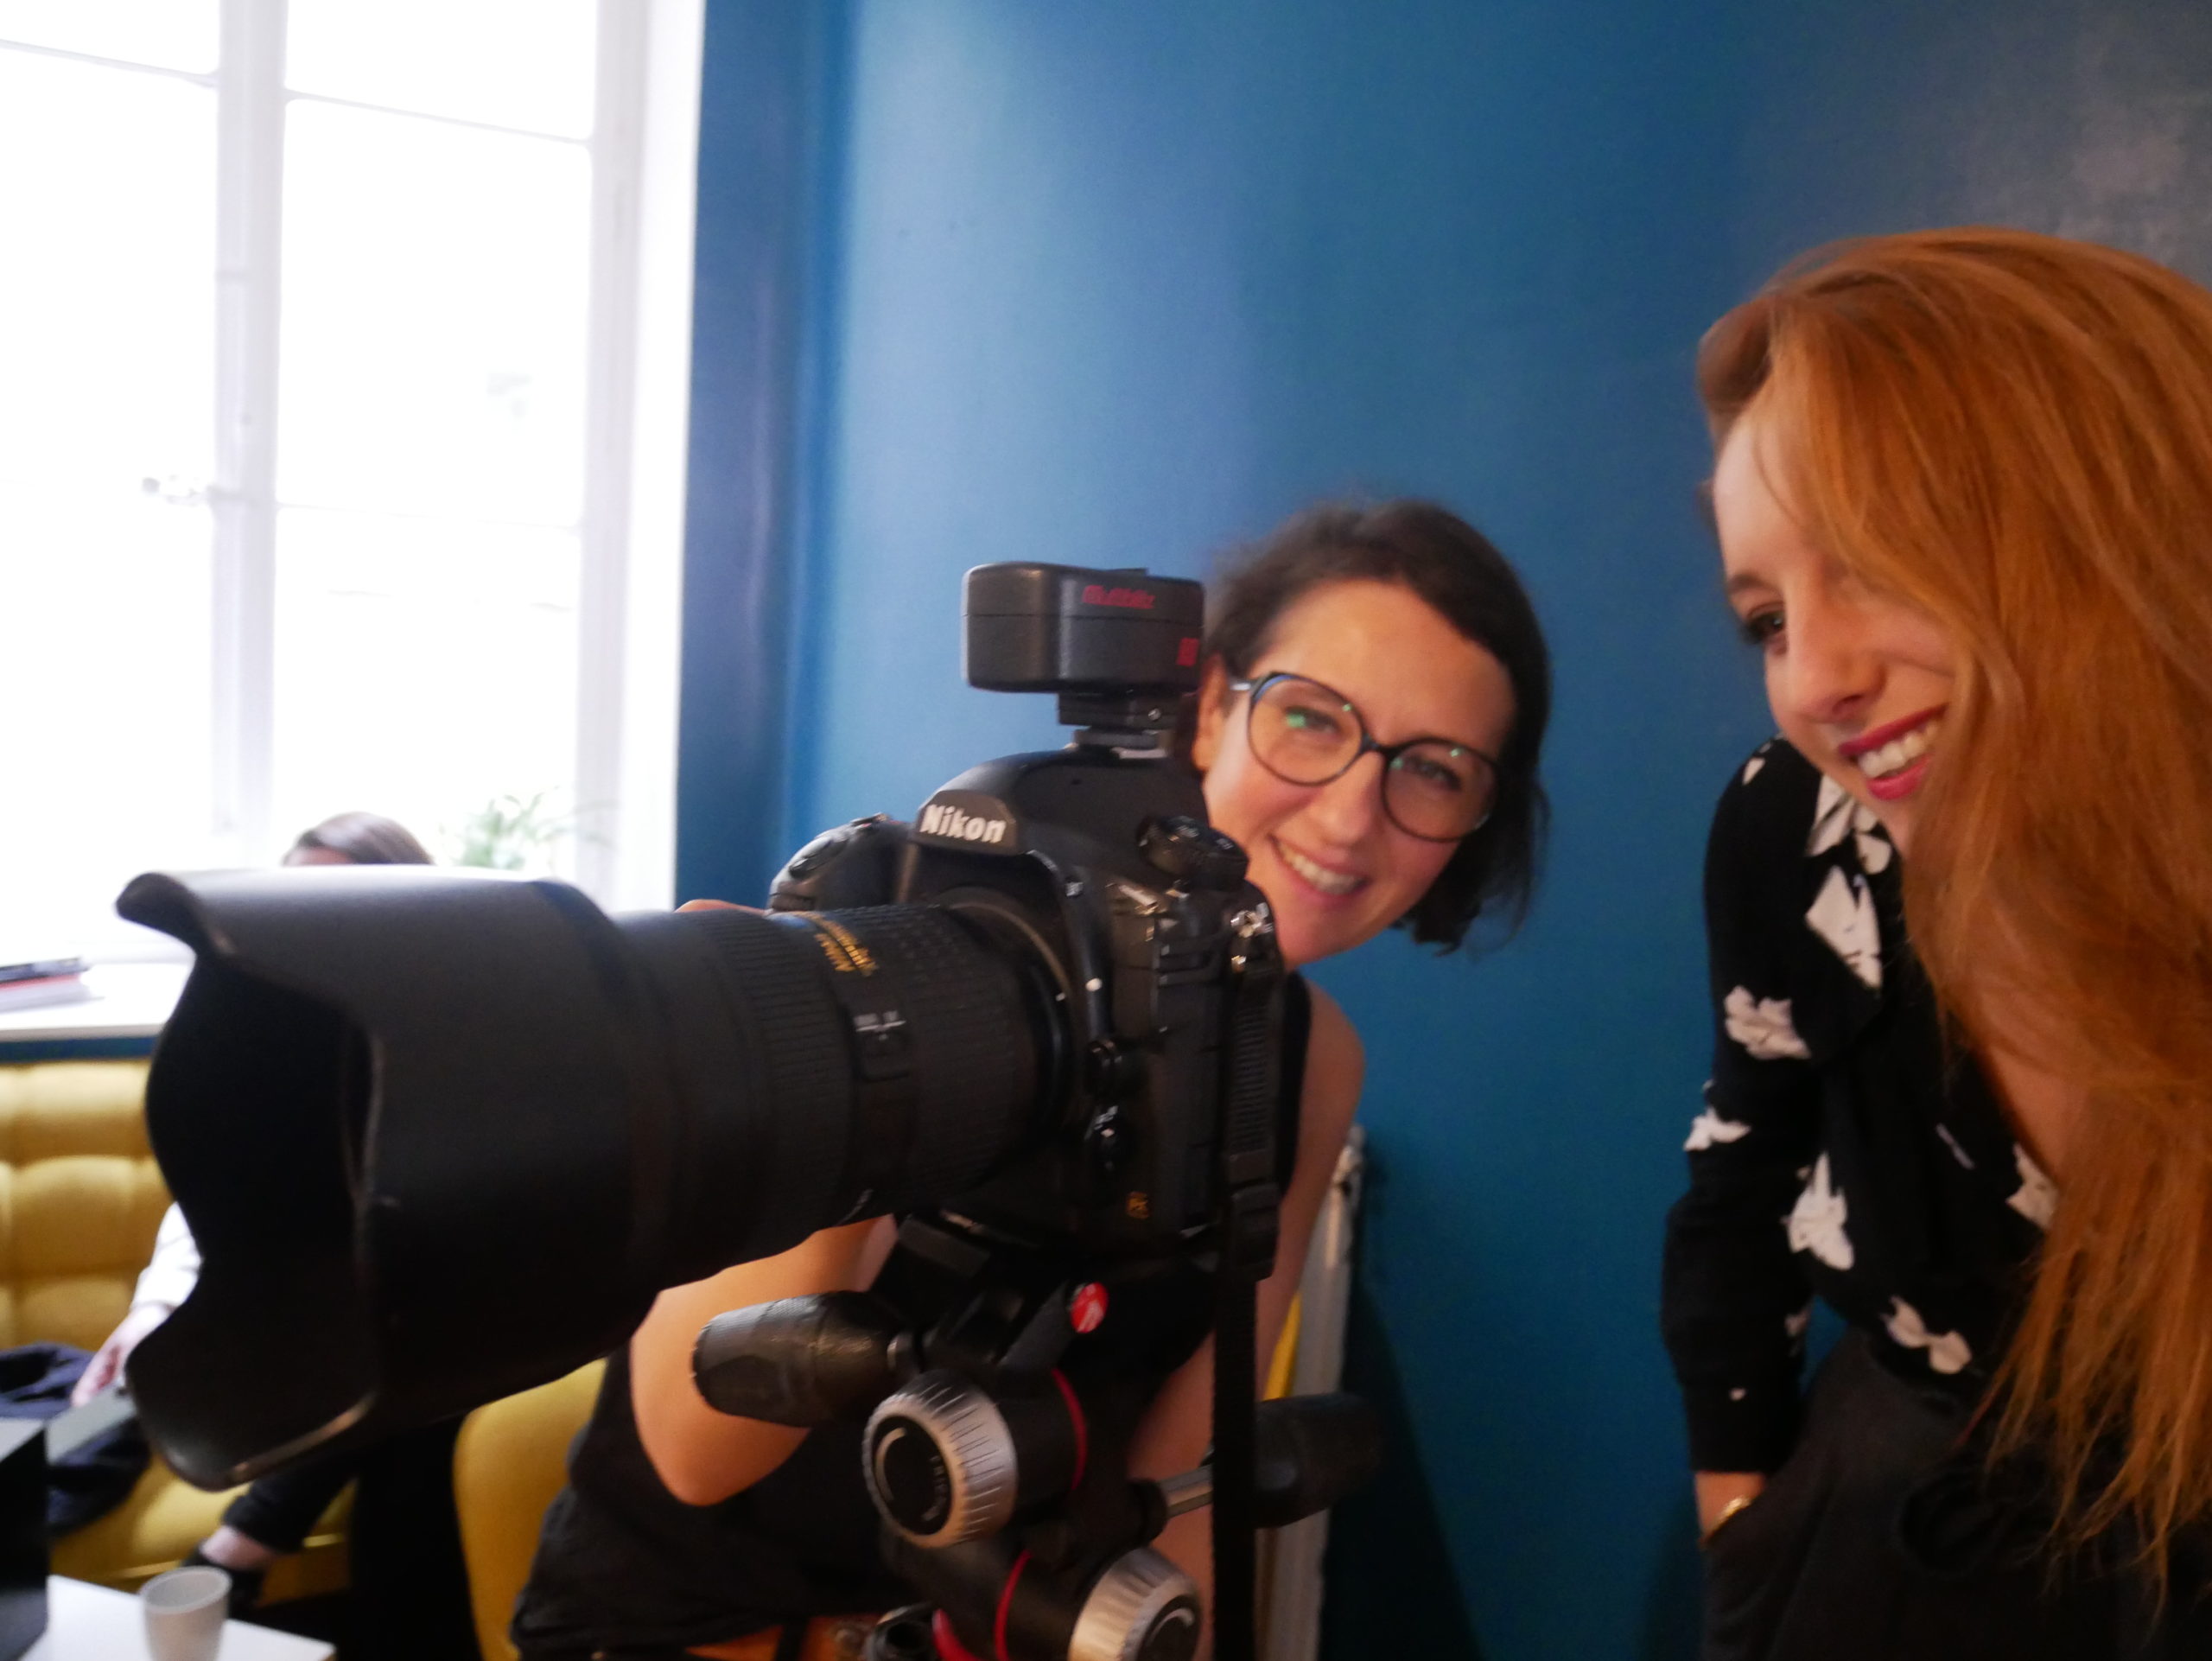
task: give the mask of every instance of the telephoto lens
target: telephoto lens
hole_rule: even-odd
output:
[[[118,904],[124,916],[184,940],[198,960],[159,1047],[147,1094],[149,1137],[204,1257],[198,1288],[131,1358],[130,1387],[150,1433],[183,1475],[208,1487],[242,1482],[311,1448],[367,1441],[556,1375],[621,1343],[660,1289],[786,1248],[825,1225],[926,1203],[973,1184],[1038,1133],[1054,1088],[1057,1015],[1035,964],[950,909],[915,904],[777,917],[731,908],[608,917],[569,886],[401,865],[138,878]]]

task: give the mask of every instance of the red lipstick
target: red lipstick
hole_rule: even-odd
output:
[[[1835,752],[1843,759],[1853,760],[1896,740],[1943,714],[1948,706],[1934,706],[1920,712],[1900,718],[1849,740],[1838,742]]]

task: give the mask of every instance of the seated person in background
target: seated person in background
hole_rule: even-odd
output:
[[[1739,767],[1715,814],[1705,879],[1717,1054],[1668,1238],[1664,1306],[1708,1550],[1706,1661],[2114,1661],[2212,1654],[2212,294],[2136,255],[2024,232],[1972,226],[1847,243],[1791,267],[1706,336],[1699,374],[1718,449],[1711,489],[1729,600],[1762,663],[1777,737]],[[1797,1375],[1815,1293],[1850,1322],[1800,1407]]]
[[[435,862],[422,844],[404,826],[390,818],[371,812],[357,811],[334,815],[302,833],[282,862],[288,867],[329,865],[429,864]]]
[[[304,1461],[252,1483],[226,1511],[222,1524],[187,1560],[221,1567],[232,1575],[233,1613],[253,1607],[269,1566],[302,1547],[310,1529],[348,1481],[358,1481],[348,1541],[356,1629],[347,1651],[378,1661],[476,1661],[473,1630],[450,1486],[451,1449],[458,1422],[403,1435],[376,1448]],[[81,1402],[119,1380],[130,1352],[193,1290],[200,1269],[199,1251],[180,1209],[172,1204],[162,1220],[152,1259],[139,1278],[130,1309],[88,1365],[72,1399]],[[286,866],[432,863],[429,854],[404,826],[378,814],[354,811],[327,819],[302,834],[283,861]]]
[[[1441,506],[1401,500],[1367,508],[1323,508],[1293,519],[1238,564],[1211,595],[1204,678],[1185,758],[1199,774],[1211,822],[1244,847],[1293,971],[1353,948],[1395,926],[1448,951],[1481,912],[1515,917],[1528,896],[1544,815],[1536,765],[1550,699],[1548,655],[1532,609],[1510,566],[1481,535]],[[694,1384],[690,1353],[701,1325],[726,1308],[870,1283],[892,1244],[892,1218],[823,1230],[791,1251],[664,1292],[628,1346],[611,1357],[594,1416],[571,1453],[570,1486],[552,1505],[513,1631],[529,1661],[655,1661],[689,1654],[747,1660],[826,1654],[838,1636],[814,1618],[878,1612],[912,1600],[880,1560],[877,1518],[862,1485],[858,1426],[797,1429],[716,1413]],[[1357,1035],[1334,1001],[1294,976],[1286,1003],[1286,1055],[1277,1131],[1284,1195],[1276,1271],[1259,1293],[1260,1354],[1273,1346],[1300,1275],[1308,1236],[1352,1116],[1363,1064]],[[1141,1321],[1177,1370],[1154,1400],[1131,1459],[1134,1474],[1165,1478],[1202,1463],[1211,1433],[1210,1289],[1196,1278],[1162,1282]],[[1208,1518],[1194,1512],[1174,1520],[1155,1543],[1207,1584]]]

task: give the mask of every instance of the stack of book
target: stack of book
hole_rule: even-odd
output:
[[[81,958],[70,958],[0,965],[0,1012],[84,1001],[98,996],[84,979],[87,965]]]

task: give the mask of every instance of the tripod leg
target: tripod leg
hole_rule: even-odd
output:
[[[1256,1289],[1252,1280],[1225,1272],[1222,1279],[1215,1332],[1214,1435],[1212,1517],[1214,1653],[1217,1661],[1253,1661],[1255,1655],[1256,1541],[1254,1507],[1254,1418],[1256,1388]]]

